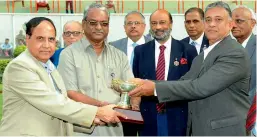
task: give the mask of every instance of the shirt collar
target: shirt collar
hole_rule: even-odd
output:
[[[83,37],[79,42],[81,43],[85,50],[89,47],[93,48],[93,47],[89,41],[88,41],[86,37]],[[105,46],[103,52],[107,47],[108,49],[108,44],[107,40],[104,40],[104,44]]]
[[[128,45],[132,45],[134,43],[138,44],[136,45],[141,45],[145,43],[145,40],[143,35],[137,42],[133,42],[128,36]]]
[[[193,41],[198,45],[202,45],[203,38],[204,36],[204,31],[202,34],[198,39],[194,40],[191,39],[191,37],[189,43],[193,43],[191,42]]]
[[[244,41],[241,45],[245,48],[252,34],[251,33],[245,41],[244,39]]]
[[[40,62],[40,63],[48,73],[49,74],[56,69],[55,67],[49,59],[46,63]]]
[[[156,39],[155,42],[155,49],[159,49],[160,46],[163,45],[167,48],[165,49],[170,48],[171,48],[171,44],[172,40],[170,36],[169,38],[164,44],[160,44]]]

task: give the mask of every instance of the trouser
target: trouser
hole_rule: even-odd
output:
[[[73,1],[66,1],[66,13],[69,13],[68,8],[68,6],[70,6],[70,10],[72,14],[73,12]]]

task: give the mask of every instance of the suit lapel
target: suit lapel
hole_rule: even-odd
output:
[[[247,43],[246,48],[248,51],[248,53],[250,57],[251,59],[256,49],[255,45],[256,47],[256,37],[252,34],[248,42]]]
[[[122,47],[121,48],[123,52],[124,50],[124,52],[127,56],[127,48],[128,38],[126,38],[122,41],[121,45]]]
[[[56,68],[55,70],[52,71],[50,75],[51,75],[52,78],[54,83],[55,83],[56,88],[60,91],[59,92],[63,94],[66,93],[65,90],[64,85],[63,85],[61,77],[58,72]]]
[[[170,59],[168,74],[168,75],[167,79],[170,80],[172,80],[173,76],[176,72],[174,71],[175,69],[173,68],[177,67],[179,66],[174,66],[174,62],[176,61],[180,61],[179,60],[181,57],[183,53],[183,52],[180,51],[180,49],[179,45],[176,40],[172,38],[171,46]]]
[[[147,62],[146,64],[148,64],[148,68],[150,68],[146,70],[148,70],[148,74],[147,74],[151,79],[156,80],[156,70],[155,61],[156,63],[158,60],[156,61],[155,58],[155,40],[153,40],[149,43],[152,43],[149,45],[149,49],[147,50],[146,51],[146,58],[145,58]]]

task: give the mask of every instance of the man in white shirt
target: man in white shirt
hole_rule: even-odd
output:
[[[167,102],[183,100],[189,100],[188,109],[188,114],[187,135],[202,136],[245,136],[246,134],[245,126],[246,122],[246,115],[250,105],[249,99],[248,99],[250,71],[250,61],[247,53],[242,46],[230,37],[229,33],[233,26],[232,14],[228,4],[222,1],[218,1],[210,4],[206,7],[205,12],[204,24],[205,28],[205,33],[209,41],[210,47],[203,52],[199,54],[194,60],[190,69],[179,81],[158,81],[154,82],[147,80],[137,80],[144,83],[128,94],[133,97],[138,96],[151,96],[155,94],[160,102]]]
[[[110,43],[110,44],[124,52],[127,56],[131,66],[132,67],[134,55],[134,48],[139,45],[146,43],[151,40],[143,35],[143,34],[145,30],[145,18],[140,12],[136,11],[131,11],[133,12],[129,12],[125,17],[124,22],[124,27],[127,37],[118,40]]]
[[[186,30],[189,36],[183,39],[182,40],[182,41],[190,44],[196,48],[198,54],[204,50],[205,49],[209,47],[209,43],[208,40],[204,34],[204,12],[203,10],[199,8],[194,7],[189,9],[185,12],[185,20],[184,22]]]
[[[232,29],[232,33],[233,35],[237,40],[248,52],[249,56],[251,60],[251,74],[250,87],[249,92],[250,102],[253,102],[253,97],[255,96],[256,92],[256,35],[255,35],[252,33],[255,25],[256,23],[255,13],[252,10],[245,6],[239,6],[234,9],[232,13],[232,18],[234,22],[234,25]]]

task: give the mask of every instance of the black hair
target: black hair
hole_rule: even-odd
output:
[[[185,12],[185,19],[186,17],[186,16],[188,13],[195,12],[195,11],[199,13],[201,19],[203,20],[204,18],[204,12],[201,8],[193,7],[189,9]]]
[[[44,17],[34,17],[36,18],[32,18],[29,22],[26,23],[26,34],[30,36],[32,35],[33,29],[39,25],[42,21],[46,21],[50,22],[53,26],[55,31],[55,37],[56,35],[56,28],[52,20],[48,18]]]

